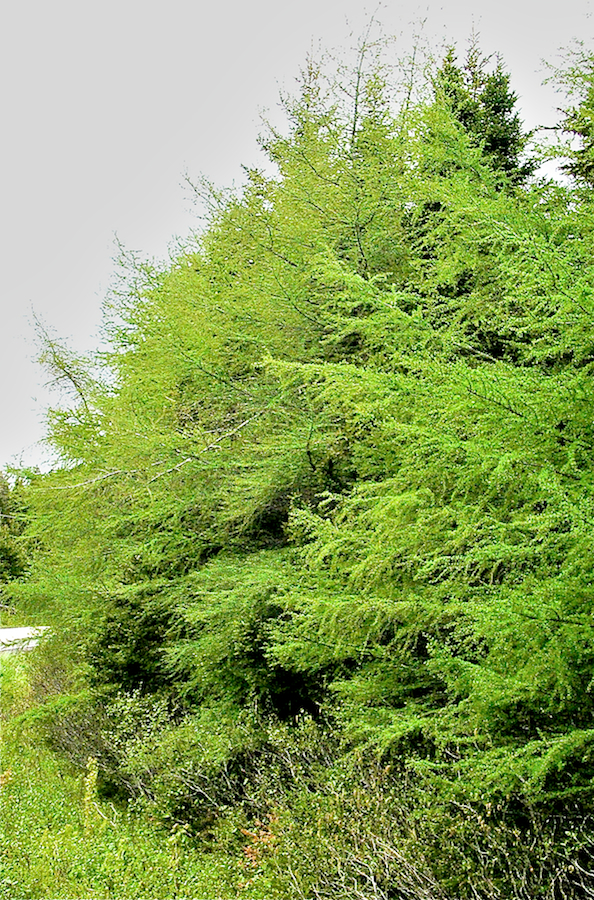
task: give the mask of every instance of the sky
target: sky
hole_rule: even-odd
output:
[[[243,167],[264,164],[257,140],[264,116],[280,123],[279,91],[291,92],[308,53],[352,47],[373,16],[386,34],[395,36],[395,53],[406,56],[418,34],[435,50],[454,42],[463,53],[472,32],[478,33],[483,53],[501,53],[527,127],[554,126],[562,98],[542,82],[547,73],[542,60],[559,65],[561,50],[577,38],[592,48],[594,0],[567,0],[547,15],[541,0],[456,0],[422,3],[404,0],[362,6],[361,0],[250,0],[50,0],[8,0],[2,11],[0,35],[1,124],[0,163],[0,465],[50,465],[43,442],[45,409],[57,399],[36,359],[35,319],[79,354],[98,347],[102,304],[113,276],[117,241],[149,258],[165,259],[173,243],[201,225],[186,179],[204,176],[222,187],[241,182]]]

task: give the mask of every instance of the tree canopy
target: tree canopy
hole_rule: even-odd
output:
[[[564,125],[583,141],[567,169],[577,180],[568,184],[536,177],[508,75],[498,59],[493,70],[474,45],[461,67],[452,49],[432,74],[430,97],[395,107],[381,65],[361,58],[350,90],[342,90],[312,61],[304,71],[297,97],[286,99],[287,130],[263,136],[268,167],[247,171],[245,186],[229,194],[203,184],[209,223],[161,266],[122,254],[119,280],[105,308],[108,349],[95,361],[75,361],[52,346],[49,358],[73,386],[74,401],[50,413],[51,439],[64,463],[29,484],[35,569],[18,596],[50,596],[67,621],[88,682],[102,698],[168,698],[176,710],[163,728],[145,735],[152,761],[120,736],[102,758],[107,778],[152,799],[163,812],[201,826],[237,803],[251,804],[249,758],[277,777],[274,803],[291,806],[278,784],[302,784],[273,734],[302,734],[304,717],[326,737],[331,768],[377,760],[409,794],[409,815],[432,819],[417,832],[442,897],[542,897],[554,882],[577,898],[593,854],[586,821],[594,783],[593,426],[594,205],[579,183],[590,181],[592,82]],[[447,821],[456,851],[438,850],[440,824]],[[533,851],[518,844],[515,827],[533,829]],[[329,785],[308,789],[324,809]]]

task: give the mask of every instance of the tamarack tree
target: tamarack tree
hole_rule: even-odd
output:
[[[369,753],[437,798],[434,809],[454,820],[465,805],[512,828],[560,809],[576,826],[545,877],[574,889],[568,859],[586,860],[582,824],[594,777],[592,553],[593,501],[592,199],[572,186],[534,178],[509,79],[499,61],[492,73],[474,45],[461,69],[452,50],[434,73],[430,98],[394,107],[384,71],[371,52],[360,52],[351,90],[338,89],[313,62],[303,72],[300,95],[286,100],[288,132],[269,131],[261,142],[275,171],[248,170],[244,187],[231,195],[198,184],[209,210],[208,225],[161,267],[122,254],[121,275],[105,308],[109,351],[99,358],[106,376],[76,363],[78,399],[50,413],[51,438],[64,464],[33,480],[28,493],[38,551],[29,591],[57,593],[98,691],[167,695],[179,705],[166,741],[181,740],[188,722],[229,722],[229,757],[264,747],[247,727],[244,745],[236,736],[249,709],[260,722],[294,725],[304,713],[340,738],[333,759]],[[441,885],[455,896],[472,896],[473,873],[442,855],[429,835],[426,847]],[[511,874],[484,873],[484,896],[514,896]],[[224,788],[220,807],[246,798],[225,768]],[[534,890],[543,874],[528,861],[522,876]],[[203,801],[189,787],[178,817]],[[470,853],[476,886],[483,850]],[[584,110],[569,122],[587,128]],[[506,843],[495,864],[505,867]]]

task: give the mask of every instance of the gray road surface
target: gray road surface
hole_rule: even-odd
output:
[[[30,650],[37,645],[44,632],[48,630],[49,626],[37,626],[33,627],[5,628],[0,628],[0,654],[12,653]]]

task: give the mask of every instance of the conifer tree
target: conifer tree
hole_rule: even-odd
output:
[[[523,160],[522,155],[530,137],[523,129],[519,114],[515,110],[517,96],[510,88],[510,78],[498,57],[493,72],[488,69],[490,58],[482,55],[474,39],[469,48],[463,66],[457,63],[455,48],[450,47],[434,79],[434,91],[436,96],[444,99],[461,125],[481,148],[485,158],[493,169],[504,176],[507,183],[513,185],[521,184],[535,169],[534,163],[529,160]]]
[[[578,145],[569,151],[570,161],[563,166],[564,171],[589,185],[594,185],[594,57],[581,53],[576,64],[562,76],[574,94],[578,94],[579,103],[566,111],[562,125],[563,131],[577,139]]]
[[[19,488],[12,488],[6,478],[0,475],[0,583],[22,577],[26,570],[26,556],[23,544],[18,540],[25,528],[26,524],[25,507],[22,499],[19,495]]]
[[[253,813],[269,785],[288,816],[300,808],[314,834],[327,828],[321,810],[345,771],[365,773],[364,760],[379,760],[378,792],[417,789],[398,814],[414,829],[426,822],[424,852],[446,897],[528,897],[568,882],[573,847],[587,871],[589,846],[582,836],[594,771],[594,726],[592,598],[593,296],[592,243],[594,212],[588,193],[551,182],[528,184],[521,156],[525,141],[506,74],[472,50],[461,69],[451,51],[434,79],[435,100],[393,113],[379,69],[357,70],[349,102],[310,64],[296,99],[287,100],[288,132],[271,132],[264,144],[277,172],[249,171],[242,191],[211,196],[211,217],[204,231],[159,268],[129,260],[107,324],[109,375],[93,381],[92,368],[54,351],[45,359],[72,388],[72,405],[51,414],[52,436],[65,464],[30,485],[37,559],[31,589],[52,594],[66,610],[100,699],[168,698],[177,713],[144,740],[112,723],[102,764],[118,784],[137,786],[167,820],[213,821],[240,807]],[[308,757],[292,755],[306,714],[322,736],[324,765],[314,773]],[[580,826],[563,834],[552,863],[546,862],[552,831],[547,821],[569,812]],[[508,847],[515,853],[518,892],[507,891]],[[443,827],[459,849],[456,859],[442,848]],[[519,851],[517,835],[525,827],[531,837]],[[347,896],[333,884],[319,896]],[[397,874],[382,882],[394,894]]]

